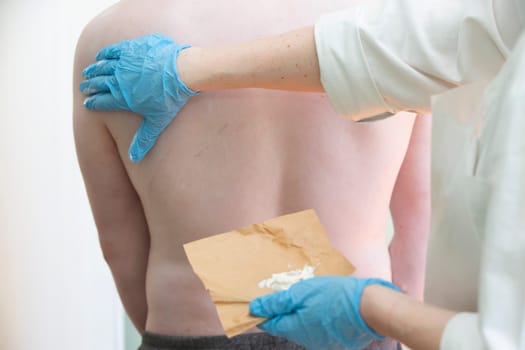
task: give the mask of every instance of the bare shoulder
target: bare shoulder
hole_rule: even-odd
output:
[[[148,0],[137,0],[129,1],[123,0],[104,10],[87,23],[77,41],[75,52],[73,79],[73,120],[76,145],[81,165],[88,162],[84,156],[89,150],[93,151],[98,148],[97,153],[102,154],[116,153],[126,168],[130,167],[127,157],[127,149],[133,135],[141,121],[140,117],[129,112],[119,111],[105,111],[93,112],[86,109],[83,105],[85,97],[79,90],[79,86],[83,79],[82,72],[85,68],[96,61],[96,55],[103,47],[122,41],[153,33],[162,33],[173,36],[177,36],[180,25],[177,19],[181,17],[181,4],[185,4],[188,10],[191,1],[156,0],[154,7]],[[99,140],[97,144],[89,143],[93,139]],[[99,142],[103,139],[108,139],[105,143]],[[104,146],[112,149],[101,149]]]
[[[119,24],[123,7],[120,3],[118,3],[106,9],[97,15],[88,22],[83,29],[77,41],[75,52],[75,56],[74,69],[75,77],[80,83],[82,70],[89,64],[94,63],[96,54],[101,48],[113,42],[120,37],[119,32]]]
[[[106,143],[98,143],[98,153],[107,153],[108,150],[100,149],[103,145],[114,153],[113,135],[107,131],[107,122],[122,112],[95,112],[87,110],[83,105],[85,97],[79,90],[79,86],[83,79],[82,71],[88,66],[96,61],[96,55],[99,50],[108,45],[133,37],[135,33],[129,29],[134,26],[126,21],[132,10],[131,6],[123,1],[108,8],[97,15],[85,26],[77,41],[75,52],[73,75],[73,122],[75,139],[80,162],[83,163],[83,154],[95,149],[95,145],[88,140],[98,139],[107,139]]]

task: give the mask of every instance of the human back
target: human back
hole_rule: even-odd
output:
[[[189,266],[181,245],[187,242],[288,213],[309,208],[315,209],[326,228],[331,242],[357,266],[359,275],[390,279],[390,265],[384,236],[390,196],[410,138],[414,118],[396,118],[373,124],[355,124],[336,115],[324,94],[304,94],[254,89],[235,91],[206,92],[190,100],[141,163],[131,163],[127,157],[127,149],[142,117],[125,112],[98,112],[97,116],[112,136],[126,171],[143,207],[150,237],[149,255],[146,278],[146,292],[148,308],[146,330],[160,334],[193,335],[222,334],[222,329],[206,291]],[[97,51],[105,45],[151,33],[162,33],[178,41],[198,46],[211,46],[242,41],[281,32],[313,23],[321,13],[346,8],[354,1],[320,0],[278,0],[252,1],[226,0],[219,3],[201,0],[128,0],[119,2],[89,24],[79,43],[82,52],[76,72],[93,61]],[[91,111],[77,113],[76,118],[89,118]]]

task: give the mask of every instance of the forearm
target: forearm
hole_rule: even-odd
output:
[[[263,38],[237,45],[213,48],[191,48],[181,51],[178,60],[178,67],[180,78],[187,86],[196,91],[203,91],[217,89],[252,88],[260,88],[318,92],[323,90],[320,80],[319,65],[316,52],[313,26],[304,28],[267,38]]]
[[[136,258],[130,259],[128,256],[127,261],[108,261],[122,304],[129,318],[139,333],[143,333],[145,330],[147,315],[147,305],[145,289],[145,285],[146,265],[142,263],[146,260],[138,258],[137,261],[131,262]]]
[[[426,265],[427,250],[430,227],[430,190],[425,190],[418,194],[414,194],[401,198],[393,198],[391,208],[394,224],[394,237],[389,247],[390,258],[391,260],[392,282],[398,286],[406,293],[422,301],[424,296]],[[424,179],[421,181],[428,181]]]
[[[390,247],[390,251],[392,270],[392,282],[401,288],[405,292],[423,302],[424,294],[426,258],[426,249],[424,252],[418,245],[418,250],[407,254],[407,252],[413,244],[407,243],[402,243],[398,240],[397,242],[393,242]]]
[[[395,235],[389,247],[391,259],[393,282],[409,294],[423,300],[427,247],[430,228],[430,140],[431,121],[430,116],[418,116],[415,120],[404,160],[400,169],[393,192],[390,206],[393,219]]]
[[[122,225],[124,229],[121,234],[115,233],[101,232],[100,237],[102,251],[105,259],[110,269],[122,303],[127,314],[139,333],[143,333],[146,325],[147,311],[146,291],[145,287],[146,283],[146,274],[149,251],[149,237],[147,228],[142,229],[143,234],[138,234],[131,230],[126,230],[126,225]],[[137,228],[144,225],[139,219],[135,222],[129,220]],[[123,237],[127,236],[126,240],[117,239],[112,241],[111,237]]]
[[[365,288],[361,301],[360,310],[363,318],[369,327],[378,333],[397,340],[405,344],[413,350],[430,350],[439,349],[442,334],[447,323],[455,314],[454,312],[424,304],[411,297],[384,287],[377,285],[372,285]]]

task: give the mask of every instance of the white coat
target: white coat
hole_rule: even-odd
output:
[[[316,42],[323,86],[337,111],[356,120],[372,117],[384,117],[402,110],[433,113],[432,232],[429,244],[426,302],[461,311],[447,325],[441,340],[442,350],[477,349],[506,350],[525,349],[525,34],[521,35],[525,22],[525,0],[449,0],[433,1],[387,0],[383,2],[367,3],[366,7],[324,16],[316,25]]]

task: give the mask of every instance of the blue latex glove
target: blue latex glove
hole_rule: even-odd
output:
[[[257,327],[274,335],[284,337],[311,350],[332,349],[347,349],[356,350],[364,348],[374,340],[383,340],[384,337],[376,333],[368,327],[358,311],[363,291],[366,286],[372,284],[378,284],[399,290],[394,284],[378,279],[364,279],[349,277],[321,276],[302,281],[293,285],[287,290],[271,294],[254,299],[250,304],[250,311],[253,315],[270,319]]]
[[[179,53],[190,46],[177,44],[170,38],[163,35],[154,34],[131,40],[127,40],[104,48],[96,55],[97,62],[87,67],[83,73],[86,80],[80,84],[80,91],[89,96],[84,103],[89,110],[123,110],[132,111],[143,116],[144,120],[135,135],[129,149],[129,156],[132,161],[137,162],[141,160],[155,143],[160,134],[171,122],[190,97],[198,93],[191,90],[180,80],[177,70],[177,58]]]

